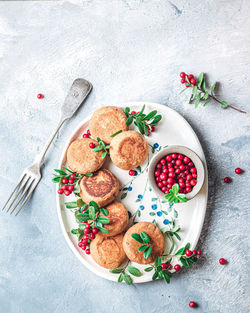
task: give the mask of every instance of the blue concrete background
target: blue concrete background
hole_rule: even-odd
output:
[[[126,0],[83,0],[79,1],[4,1],[0,3],[0,124],[1,128],[0,137],[0,205],[2,205],[24,167],[31,163],[34,156],[45,142],[57,123],[59,108],[73,80],[78,77],[86,78],[95,86],[90,96],[75,118],[65,124],[49,152],[43,174],[43,178],[33,197],[18,218],[11,217],[1,212],[0,223],[0,313],[38,313],[99,312],[142,313],[186,312],[193,311],[188,306],[190,299],[200,304],[195,312],[218,313],[249,313],[249,197],[250,129],[249,116],[230,110],[221,110],[216,103],[210,103],[208,107],[196,109],[187,103],[188,94],[178,94],[181,89],[179,75],[181,71],[196,74],[202,71],[208,73],[210,83],[216,80],[221,83],[218,93],[220,97],[249,111],[250,30],[249,23],[250,1],[206,0],[202,1]],[[177,110],[191,123],[200,138],[208,161],[210,194],[206,219],[199,246],[203,251],[203,259],[191,269],[175,275],[169,286],[162,281],[130,286],[119,284],[102,279],[90,272],[76,259],[63,238],[56,213],[55,188],[51,182],[51,171],[57,166],[59,157],[65,142],[72,130],[81,120],[98,107],[132,100],[159,102]],[[242,167],[246,173],[237,176],[234,172],[235,167]],[[221,256],[230,262],[224,267],[217,262]],[[232,183],[227,185],[222,182],[225,175],[233,178]],[[46,97],[39,101],[36,96],[40,91]]]

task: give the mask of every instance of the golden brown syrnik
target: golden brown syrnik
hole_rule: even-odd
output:
[[[107,234],[103,234],[106,236],[114,236],[124,231],[128,225],[129,220],[128,213],[128,212],[125,206],[121,203],[117,201],[114,201],[105,208],[109,211],[107,212],[109,212],[107,216],[109,219],[109,224],[104,225],[104,229],[105,228],[110,232]],[[103,216],[102,212],[99,216]]]
[[[92,177],[85,176],[81,179],[80,184],[80,195],[82,199],[85,203],[89,203],[91,201],[95,201],[100,208],[110,203],[115,199],[118,194],[119,190],[119,183],[117,178],[111,172],[106,169],[102,169],[94,173]]]
[[[148,264],[153,262],[157,256],[159,256],[163,253],[164,247],[164,238],[159,228],[153,224],[149,222],[141,222],[134,225],[128,229],[124,236],[123,243],[123,248],[128,258],[132,261],[141,264]],[[152,245],[152,251],[150,255],[147,259],[144,258],[143,251],[139,253],[138,249],[142,244],[135,240],[130,236],[134,233],[140,234],[141,232],[145,232],[149,236],[150,240],[150,244]]]
[[[102,151],[97,152],[93,153],[92,149],[88,146],[92,142],[96,145],[98,145],[98,142],[92,139],[88,138],[83,138],[73,141],[68,148],[67,153],[67,161],[71,170],[80,174],[85,174],[96,171],[100,168],[101,168],[104,163],[105,159],[101,157],[102,153]]]
[[[98,137],[102,139],[106,144],[110,143],[112,138],[110,136],[120,130],[125,131],[129,128],[126,124],[126,122],[127,118],[123,110],[117,107],[113,106],[105,106],[95,111],[92,116],[90,120],[89,125],[90,132],[93,138],[95,139]]]
[[[91,255],[95,261],[96,263],[105,268],[110,269],[114,269],[120,266],[126,259],[126,255],[123,249],[122,244],[123,238],[123,234],[119,234],[115,236],[109,237],[104,236],[99,233],[98,233],[95,238],[95,239],[91,241],[90,249]]]
[[[139,133],[135,131],[131,130],[129,131],[123,132],[115,136],[112,140],[110,146],[110,156],[113,163],[118,167],[122,169],[127,170],[133,169],[142,164],[145,160],[148,154],[148,144],[145,138]]]

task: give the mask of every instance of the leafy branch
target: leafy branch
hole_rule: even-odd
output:
[[[142,274],[140,270],[138,268],[131,266],[127,265],[130,263],[128,262],[125,267],[121,268],[118,268],[110,270],[109,272],[115,274],[120,274],[117,281],[120,282],[124,281],[127,285],[131,285],[133,282],[132,278],[131,277],[127,272],[126,274],[126,269],[132,275],[136,277],[140,277]]]
[[[92,151],[94,152],[103,151],[101,157],[104,158],[105,158],[109,151],[108,149],[110,148],[110,145],[106,145],[98,136],[97,138],[97,142],[98,140],[99,145],[93,148]]]
[[[99,208],[98,204],[94,201],[90,201],[87,209],[81,212],[79,211],[75,213],[75,218],[78,224],[79,224],[79,228],[82,229],[83,227],[81,223],[87,221],[89,221],[90,226],[93,228],[97,228],[100,232],[105,233],[109,233],[109,231],[105,228],[104,227],[105,224],[109,224],[110,222],[109,218],[107,216],[109,213],[107,209],[105,208]],[[101,212],[103,216],[99,216]]]
[[[246,112],[235,107],[227,103],[227,101],[222,101],[217,98],[214,94],[214,91],[216,87],[217,82],[214,83],[209,90],[206,86],[205,76],[203,72],[198,76],[197,83],[195,79],[193,80],[196,84],[191,84],[192,80],[193,79],[189,80],[188,75],[185,74],[185,81],[186,87],[192,87],[192,93],[190,97],[189,102],[190,103],[194,102],[195,107],[196,109],[202,100],[206,101],[203,103],[204,108],[211,100],[213,100],[220,104],[222,109],[229,108],[233,109],[241,113],[246,113]],[[186,88],[181,91],[183,92],[189,88]]]
[[[186,198],[185,194],[179,193],[179,186],[178,184],[174,184],[171,189],[170,189],[168,194],[165,195],[165,197],[169,203],[170,203],[187,202],[187,198]]]
[[[126,124],[127,126],[131,125],[134,120],[134,123],[138,128],[141,134],[144,135],[144,134],[148,136],[153,130],[154,128],[159,122],[162,118],[162,115],[158,114],[157,115],[157,110],[154,110],[147,114],[144,113],[145,106],[144,104],[140,112],[131,111],[130,113],[130,107],[126,107],[124,111],[127,117]]]
[[[139,233],[141,234],[133,233],[131,236],[133,239],[142,244],[138,249],[139,253],[140,252],[144,251],[143,255],[145,259],[149,259],[147,258],[151,255],[152,249],[152,245],[151,245],[149,236],[144,232]]]
[[[173,219],[170,224],[167,226],[161,229],[161,231],[162,233],[167,235],[169,240],[170,240],[171,245],[170,247],[169,254],[171,254],[174,249],[175,245],[174,237],[178,239],[180,242],[181,238],[179,234],[178,234],[181,230],[180,226],[175,226],[175,222]]]

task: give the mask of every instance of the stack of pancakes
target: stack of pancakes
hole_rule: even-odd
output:
[[[110,157],[113,163],[118,167],[125,170],[133,169],[142,164],[145,160],[148,154],[148,144],[144,137],[138,132],[129,130],[126,124],[127,117],[123,111],[119,108],[111,106],[101,108],[94,112],[89,123],[90,132],[93,139],[88,138],[84,138],[73,141],[70,145],[67,151],[67,161],[71,169],[80,174],[85,174],[93,172],[94,176],[84,176],[80,182],[80,195],[83,201],[87,203],[94,200],[101,207],[105,206],[109,212],[108,216],[110,223],[104,226],[109,230],[108,234],[98,233],[95,238],[91,243],[90,248],[93,259],[101,266],[110,269],[117,268],[128,258],[138,263],[150,263],[156,256],[161,254],[164,246],[163,238],[159,229],[151,223],[139,223],[130,228],[124,236],[123,232],[127,228],[129,220],[127,208],[121,203],[115,200],[119,191],[119,182],[115,175],[106,169],[101,169],[105,161],[106,157],[102,158],[102,151],[95,152],[88,146],[92,142],[97,146],[97,137],[101,138],[106,144],[110,144]],[[150,258],[145,260],[142,253],[138,252],[137,245],[138,243],[128,234],[134,227],[139,228],[132,231],[147,232],[153,243],[153,249]],[[123,131],[113,138],[110,136],[121,130]]]

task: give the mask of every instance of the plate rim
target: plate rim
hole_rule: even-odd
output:
[[[180,113],[166,105],[160,103],[139,101],[131,101],[115,104],[112,105],[118,107],[135,106],[146,105],[153,106],[159,106],[169,110],[173,113],[179,116],[184,123],[189,127],[201,149],[203,155],[204,163],[205,175],[204,184],[206,184],[205,209],[202,213],[201,222],[198,228],[198,234],[195,239],[191,244],[192,249],[194,249],[199,241],[205,218],[207,210],[208,194],[209,193],[208,186],[208,177],[207,164],[205,154],[202,146],[197,135],[192,127],[189,123]],[[82,264],[89,270],[96,275],[100,277],[104,278],[108,280],[117,282],[116,276],[109,276],[104,273],[96,273],[90,264],[86,261],[84,259],[74,245],[69,236],[64,224],[63,217],[61,213],[60,196],[56,191],[56,197],[57,213],[60,225],[60,227],[66,241],[73,252]],[[77,125],[68,137],[69,138],[63,148],[59,159],[58,168],[61,168],[65,157],[65,153],[72,139],[77,132],[82,126],[82,125],[90,120],[91,113],[78,124]],[[142,283],[151,282],[153,279],[148,279],[148,275],[144,277],[147,278],[140,281],[135,281],[134,284],[138,284]]]

